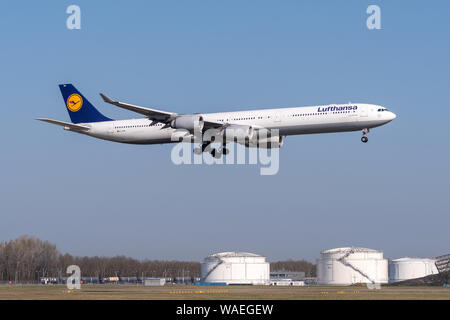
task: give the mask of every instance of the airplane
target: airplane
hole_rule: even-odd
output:
[[[100,95],[104,102],[141,114],[143,118],[123,120],[112,120],[101,113],[71,84],[61,84],[59,86],[72,123],[44,118],[35,119],[61,126],[66,130],[83,134],[105,140],[130,144],[162,144],[181,141],[172,137],[182,131],[181,137],[192,143],[201,142],[201,148],[195,148],[194,152],[198,154],[206,151],[216,158],[229,153],[226,144],[232,142],[239,142],[247,147],[262,148],[281,148],[285,136],[307,134],[362,131],[361,141],[367,144],[370,129],[387,124],[396,118],[396,114],[379,105],[358,103],[336,104],[314,106],[238,111],[233,112],[181,114],[126,103],[114,100],[102,93]],[[210,129],[216,130],[216,134],[210,139],[195,140],[195,132],[203,133]],[[211,148],[210,144],[215,141],[222,144],[221,148]],[[218,136],[219,140],[212,139]]]

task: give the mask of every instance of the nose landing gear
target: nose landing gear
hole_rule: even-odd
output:
[[[369,129],[368,128],[364,128],[366,129],[363,129],[362,134],[363,132],[363,137],[362,135],[361,140],[363,143],[367,143],[368,141],[368,136],[367,138],[366,134],[369,133]]]

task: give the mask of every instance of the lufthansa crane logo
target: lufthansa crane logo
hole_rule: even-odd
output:
[[[78,94],[71,94],[67,99],[66,104],[69,110],[73,112],[76,112],[80,110],[82,106],[83,102],[83,101],[82,97]]]

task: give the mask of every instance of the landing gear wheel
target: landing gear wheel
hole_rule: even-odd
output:
[[[204,152],[210,144],[212,142],[210,141],[207,142],[202,144],[201,149],[202,152]]]
[[[214,158],[219,159],[222,155],[222,153],[218,151],[218,150],[214,148],[210,153]]]
[[[362,136],[364,137],[361,137],[361,141],[364,143],[367,143],[368,142],[368,138],[366,136]]]
[[[222,153],[225,155],[229,154],[230,150],[226,148],[222,148]]]
[[[198,155],[202,154],[202,149],[200,148],[194,148],[194,154]]]

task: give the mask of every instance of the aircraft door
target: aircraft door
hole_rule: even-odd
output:
[[[277,112],[274,116],[274,122],[281,122],[281,115],[278,113]]]
[[[359,112],[360,116],[362,119],[363,120],[368,117],[368,111],[366,107],[361,107],[360,111]]]
[[[112,136],[110,137],[114,136],[114,124],[112,123],[110,124],[108,124],[107,132],[109,136]]]

